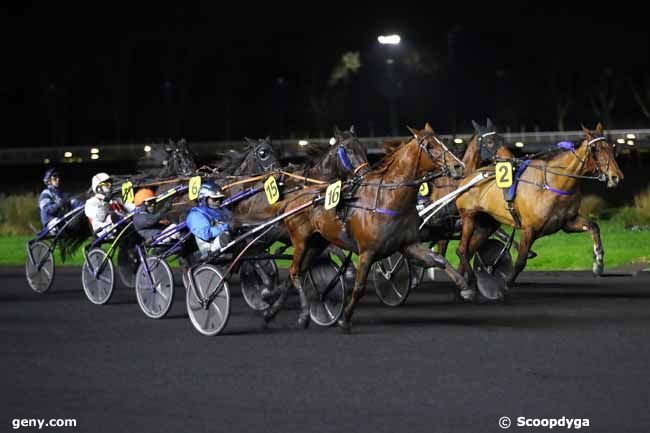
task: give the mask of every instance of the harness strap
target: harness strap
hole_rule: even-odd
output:
[[[388,209],[377,207],[370,208],[368,207],[352,204],[348,203],[344,203],[346,207],[350,207],[371,212],[381,213],[387,215],[395,217],[400,215],[399,212],[398,212]]]
[[[544,187],[544,189],[548,190],[555,193],[559,195],[571,195],[575,194],[575,191],[565,191],[554,188],[547,184],[545,184]]]
[[[237,185],[250,183],[255,182],[256,182],[265,178],[267,176],[263,175],[259,175],[261,176],[257,176],[250,178],[244,179],[228,184],[222,187],[223,191]]]
[[[519,181],[519,179],[523,173],[524,170],[528,167],[531,162],[532,161],[528,159],[528,160],[523,161],[521,165],[518,168],[515,174],[513,182],[508,191],[508,196],[512,198],[513,200],[516,193],[516,189]]]
[[[323,185],[328,183],[323,181],[310,178],[283,171],[280,171],[280,173],[293,178],[313,183],[319,185]]]

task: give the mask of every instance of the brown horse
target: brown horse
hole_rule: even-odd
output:
[[[385,158],[381,165],[367,174],[353,189],[352,201],[345,200],[340,206],[345,206],[341,214],[335,209],[326,210],[321,206],[315,206],[284,220],[295,250],[289,273],[293,283],[300,291],[302,274],[309,268],[311,262],[330,243],[359,254],[359,260],[354,289],[338,325],[348,333],[351,328],[351,319],[358,300],[363,296],[368,273],[374,261],[399,251],[422,266],[443,268],[462,291],[466,289],[466,282],[448,263],[445,259],[419,244],[418,217],[415,207],[417,188],[423,176],[435,170],[450,170],[458,175],[462,174],[462,162],[453,155],[436,136],[428,125],[421,131],[410,129],[414,137]],[[324,192],[322,187],[312,187],[284,207],[289,210],[313,199],[314,195]]]
[[[488,118],[485,127],[473,121],[472,122],[475,131],[470,139],[462,160],[464,164],[464,176],[470,175],[479,168],[493,163],[497,160],[506,160],[515,157],[512,153],[504,144],[503,138],[497,133],[492,121]],[[445,257],[449,241],[445,239],[439,240],[441,236],[446,237],[450,236],[456,231],[456,221],[460,218],[453,204],[439,211],[440,217],[430,219],[427,224],[428,229],[423,233],[426,240],[437,241],[438,252]],[[432,203],[457,189],[462,179],[457,179],[450,176],[443,176],[432,180],[433,187],[428,198]]]
[[[606,141],[602,124],[598,123],[595,133],[583,127],[584,136],[578,148],[562,152],[547,160],[533,159],[521,175],[514,205],[521,221],[522,233],[515,265],[506,282],[507,286],[511,286],[525,266],[530,248],[536,239],[556,232],[561,229],[568,233],[590,231],[594,245],[594,259],[593,270],[596,275],[602,273],[604,252],[598,225],[578,214],[581,197],[577,180],[586,178],[607,181],[608,187],[616,187],[624,175],[616,163],[613,146]],[[512,216],[506,207],[502,191],[493,178],[470,189],[455,201],[462,219],[462,234],[457,253],[461,261],[460,271],[468,273],[473,282],[469,261],[475,252],[500,224],[516,227]]]

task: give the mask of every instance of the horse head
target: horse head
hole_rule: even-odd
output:
[[[421,131],[408,127],[411,132],[421,151],[421,157],[418,163],[422,171],[432,171],[437,169],[441,169],[450,175],[455,178],[462,177],[465,165],[460,159],[453,154],[449,149],[436,135],[434,131],[427,122],[425,128]]]
[[[595,131],[591,131],[583,126],[582,127],[584,135],[582,146],[588,146],[588,151],[586,163],[588,170],[597,174],[600,180],[607,183],[608,188],[616,187],[625,176],[617,163],[615,157],[615,148],[607,140],[604,134],[604,126],[599,122]]]
[[[477,152],[479,157],[478,166],[494,162],[497,155],[501,149],[508,150],[504,147],[505,143],[504,138],[496,132],[496,128],[490,119],[488,117],[485,126],[483,126],[472,120],[472,124],[474,128],[474,135],[476,142],[476,148],[469,146],[467,152]],[[512,156],[508,149],[509,156]],[[472,154],[469,155],[471,158]]]
[[[192,174],[196,171],[196,165],[193,157],[189,150],[187,143],[185,139],[182,139],[177,142],[170,140],[165,150],[166,150],[168,155],[166,159],[166,164],[168,171],[171,175],[188,176]]]
[[[280,166],[277,154],[272,145],[270,137],[263,138],[256,141],[248,138],[244,138],[248,144],[246,152],[240,167],[235,173],[237,175],[246,173],[247,174],[270,171]]]
[[[367,147],[359,141],[355,133],[353,125],[348,131],[340,131],[337,126],[334,129],[334,135],[335,141],[328,153],[329,158],[334,157],[337,171],[340,177],[362,176],[369,171],[369,165],[367,157]]]

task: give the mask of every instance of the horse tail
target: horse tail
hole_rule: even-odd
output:
[[[81,217],[70,223],[69,227],[66,227],[65,232],[61,237],[58,245],[62,260],[64,263],[68,258],[73,256],[82,244],[83,245],[92,235],[92,230],[86,218]]]

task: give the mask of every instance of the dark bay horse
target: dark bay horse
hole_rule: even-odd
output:
[[[176,176],[189,176],[195,172],[197,168],[194,156],[190,151],[185,139],[177,141],[170,140],[166,145],[154,145],[150,151],[138,161],[138,167],[141,171],[142,178],[154,178],[161,179]]]
[[[219,159],[210,163],[208,168],[217,176],[250,176],[267,172],[280,167],[279,157],[277,149],[272,144],[271,137],[267,137],[256,141],[245,137],[247,145],[242,149],[231,149],[227,152],[218,154]]]
[[[281,174],[279,176],[283,177],[283,190],[285,190],[283,200],[287,199],[286,195],[310,185],[328,183],[340,179],[346,179],[364,174],[368,170],[367,147],[356,137],[353,126],[349,131],[341,131],[337,128],[334,129],[335,144],[331,145],[311,146],[309,151],[312,161],[307,163],[306,166],[295,169],[288,167],[285,175]],[[232,209],[237,214],[244,217],[248,216],[257,220],[261,218],[270,218],[274,217],[275,206],[270,207],[264,193],[260,193],[252,196],[235,204]],[[247,188],[257,188],[262,187],[264,180],[253,183],[243,183],[227,189],[229,195],[233,195]]]
[[[448,263],[445,259],[419,244],[418,217],[415,207],[417,188],[422,177],[435,170],[450,170],[460,175],[462,171],[462,162],[455,157],[434,134],[428,126],[423,131],[411,130],[415,137],[400,146],[390,155],[386,157],[380,166],[366,174],[353,190],[353,199],[338,205],[347,207],[342,215],[335,209],[327,210],[319,204],[284,220],[295,250],[290,270],[290,277],[294,285],[301,291],[301,276],[309,267],[311,262],[330,243],[359,254],[359,260],[354,289],[339,322],[341,329],[349,333],[351,320],[357,302],[363,295],[369,270],[374,261],[388,256],[396,251],[400,251],[417,263],[429,267],[436,266],[444,269],[461,290],[467,289],[465,281]],[[313,199],[314,195],[324,192],[324,187],[311,187],[282,208],[289,210]]]
[[[284,178],[282,199],[270,206],[264,193],[258,193],[236,203],[232,208],[237,221],[249,224],[254,224],[266,221],[276,216],[283,207],[301,194],[304,188],[309,188],[316,181],[325,186],[330,183],[340,179],[345,180],[361,176],[368,170],[367,148],[356,136],[353,127],[348,131],[341,131],[336,127],[334,133],[335,143],[326,147],[320,146],[310,152],[314,154],[321,154],[303,168]],[[265,320],[270,321],[277,313],[287,297],[291,281],[287,279],[279,288],[279,293],[265,289],[262,293],[263,298],[270,299],[279,295],[272,307],[265,311]],[[291,243],[285,225],[279,224],[258,242],[252,251],[262,251],[276,241],[280,241],[286,244]],[[302,309],[298,321],[299,326],[306,326],[309,322],[309,306],[306,295],[300,286],[295,286],[298,292]],[[240,184],[233,188],[228,188],[230,194],[235,194],[245,188],[260,188],[263,182],[252,184]],[[329,252],[344,260],[344,253],[339,248],[331,248]]]
[[[599,123],[594,133],[583,127],[584,137],[577,148],[562,152],[546,160],[532,159],[521,175],[514,204],[520,218],[522,232],[515,265],[506,282],[507,286],[511,286],[526,264],[529,250],[537,238],[557,232],[561,229],[568,233],[583,232],[591,232],[594,246],[593,272],[600,275],[604,267],[604,254],[598,225],[578,214],[581,198],[578,181],[585,178],[606,181],[608,187],[616,187],[623,178],[623,174],[616,162],[613,147],[605,138],[603,125]],[[506,207],[502,192],[493,178],[471,188],[455,201],[462,219],[462,234],[457,253],[461,261],[460,271],[469,275],[473,279],[469,262],[475,252],[500,224],[516,227],[512,216]]]

